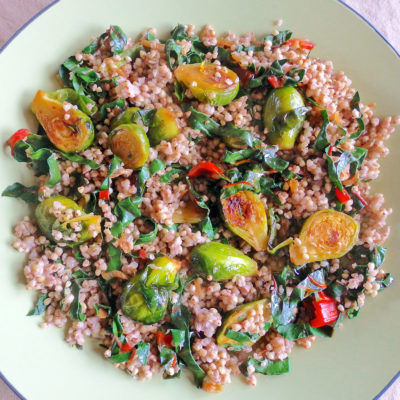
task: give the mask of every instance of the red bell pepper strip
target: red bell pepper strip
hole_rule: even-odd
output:
[[[133,345],[132,347],[129,343],[125,343],[120,346],[120,349],[122,353],[131,351],[133,349]]]
[[[365,206],[369,203],[358,193],[353,190],[351,190],[351,193]]]
[[[313,49],[314,45],[314,43],[308,40],[293,38],[294,39],[290,39],[285,42],[287,44],[291,47],[295,47],[296,48],[300,47],[300,48],[309,50]]]
[[[138,252],[138,255],[140,259],[147,259],[147,253],[144,249],[140,249]]]
[[[334,322],[338,319],[339,315],[337,308],[335,299],[321,292],[315,295],[316,299],[312,301],[312,304],[314,312],[314,318],[310,321],[310,325],[315,328],[323,327],[330,324]]]
[[[26,129],[20,129],[14,133],[7,141],[6,144],[10,146],[12,155],[14,155],[14,148],[15,144],[21,140],[25,140],[30,134],[30,132]]]
[[[132,361],[135,355],[136,351],[136,349],[133,349],[132,352],[131,357],[130,355],[129,361]]]
[[[343,190],[341,190],[337,187],[335,187],[335,195],[338,201],[342,204],[343,204],[350,200],[351,198],[346,189],[344,187]]]
[[[164,334],[163,332],[159,331],[157,331],[156,336],[156,340],[158,345],[161,346],[165,346],[171,348],[173,348],[174,344],[172,334]]]
[[[328,149],[328,156],[331,156],[333,151],[333,147],[331,144]]]
[[[278,88],[283,86],[283,81],[277,78],[276,76],[272,75],[272,76],[267,77],[268,81],[273,88]]]
[[[222,171],[218,166],[211,162],[207,161],[201,161],[194,167],[189,171],[187,175],[189,178],[193,178],[201,176],[204,176],[210,179],[223,179],[229,181],[229,180],[230,179],[223,175]]]
[[[109,189],[105,189],[107,190],[100,190],[99,195],[99,199],[104,200],[109,200],[110,198],[110,196]]]

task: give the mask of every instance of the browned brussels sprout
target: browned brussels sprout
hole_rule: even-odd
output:
[[[135,169],[139,168],[145,164],[149,155],[149,142],[146,134],[142,127],[136,124],[123,124],[118,126],[110,133],[109,140],[109,145],[113,153],[122,159],[126,168]]]
[[[239,89],[239,79],[235,72],[225,67],[205,62],[196,64],[182,64],[174,71],[175,77],[179,82],[185,85],[196,99],[203,103],[207,103],[212,105],[221,106],[226,105],[233,101],[237,94]]]
[[[268,244],[268,224],[267,217],[264,206],[258,195],[249,190],[242,190],[226,197],[221,196],[221,207],[224,220],[228,228],[234,233],[243,239],[253,247],[257,251],[263,251],[267,250]]]
[[[90,146],[94,139],[94,128],[90,117],[80,110],[74,108],[71,104],[68,110],[61,101],[55,99],[49,94],[39,89],[31,104],[31,108],[36,117],[44,129],[49,139],[55,147],[62,151],[67,153],[80,152]]]
[[[342,257],[353,248],[357,240],[359,232],[359,223],[350,216],[341,212],[330,209],[326,209],[315,213],[308,218],[303,225],[298,238],[294,240],[289,249],[291,262],[295,265],[301,265],[306,263]]]
[[[48,239],[54,242],[63,242],[72,247],[91,239],[97,236],[101,230],[101,216],[89,214],[85,214],[76,202],[64,196],[57,195],[49,198],[43,201],[36,207],[35,214],[39,228]]]

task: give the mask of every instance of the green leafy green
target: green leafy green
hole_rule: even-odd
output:
[[[339,190],[343,191],[343,185],[340,179],[340,173],[350,164],[350,173],[353,174],[359,169],[360,169],[368,151],[367,149],[360,147],[356,147],[351,151],[346,151],[342,152],[336,164],[336,166],[332,158],[328,153],[328,148],[325,149],[326,156],[328,168],[328,177],[335,185]]]
[[[146,342],[142,341],[138,343],[136,347],[136,351],[135,355],[142,365],[146,365],[147,364],[150,351],[150,344]]]
[[[171,329],[171,333],[172,335],[175,348],[176,352],[178,352],[183,348],[185,340],[185,330],[177,329]]]
[[[86,319],[86,315],[82,313],[82,306],[79,299],[80,292],[81,288],[80,284],[77,279],[72,280],[71,289],[71,293],[74,297],[74,299],[70,306],[69,315],[70,313],[71,319],[72,318],[79,321],[83,321]]]
[[[165,169],[166,167],[162,160],[161,160],[157,158],[150,162],[150,171],[152,175],[156,174],[156,173]]]
[[[79,164],[91,166],[90,167],[95,170],[97,169],[102,165],[95,162],[77,154],[73,154],[65,153],[61,151],[56,151],[66,159],[75,162]]]
[[[358,130],[350,135],[350,139],[356,139],[361,136],[361,135],[365,130],[365,125],[363,119],[363,114],[360,109],[359,102],[360,104],[360,96],[358,91],[357,91],[350,102],[350,106],[351,110],[356,110],[360,113],[360,117],[358,119],[357,117]]]
[[[251,374],[247,371],[249,366],[253,367],[256,373],[260,373],[266,375],[279,375],[290,372],[290,364],[289,357],[281,361],[271,361],[267,359],[260,360],[253,358],[249,358],[248,360],[240,365],[239,368],[243,375],[248,376]]]
[[[111,228],[111,232],[115,237],[119,237],[122,233],[124,228],[137,218],[141,216],[141,212],[139,209],[139,207],[142,202],[142,197],[134,197],[136,198],[129,197],[125,198],[125,199],[118,201],[117,205],[114,207],[113,212],[117,217],[118,219]]]
[[[221,137],[226,144],[231,147],[237,148],[241,146],[246,146],[246,145],[250,147],[254,146],[255,140],[254,136],[250,130],[241,128],[236,126],[231,122],[230,122],[225,125],[212,130],[212,135],[216,136]]]
[[[172,167],[170,170],[160,177],[160,181],[164,183],[169,183],[176,179],[182,178],[185,172],[185,170],[181,168]],[[178,178],[174,178],[177,174]]]
[[[113,45],[112,43],[113,55],[118,54],[122,52],[124,48],[124,47],[127,43],[127,37],[120,27],[116,25],[111,25],[109,29],[109,33],[111,40],[112,38]]]
[[[175,81],[174,84],[174,91],[173,93],[178,101],[181,102],[184,100],[185,94],[185,90],[186,90],[185,86],[181,83],[177,81]]]
[[[42,294],[37,301],[36,305],[27,313],[27,316],[39,315],[43,314],[45,310],[47,307],[48,306],[44,305],[44,301],[47,299],[48,295],[47,293],[43,294]]]
[[[215,229],[212,224],[210,217],[208,215],[199,223],[199,227],[202,233],[205,233],[210,240],[212,240],[214,237],[215,233]]]
[[[145,221],[147,221],[153,224],[154,227],[153,230],[148,233],[142,233],[139,238],[136,239],[134,243],[136,245],[141,244],[148,243],[154,240],[157,235],[158,231],[158,225],[156,222],[149,218],[146,218]]]
[[[117,353],[119,354],[111,355],[111,356],[107,358],[107,360],[113,363],[122,363],[127,361],[131,358],[132,354],[132,351],[128,351],[130,352]]]
[[[322,268],[314,271],[306,275],[301,281],[291,268],[287,265],[280,274],[273,274],[277,285],[271,295],[271,311],[273,318],[275,328],[281,325],[289,325],[295,318],[294,312],[300,302],[310,295],[318,292],[327,288],[326,277],[326,271]],[[294,281],[298,283],[293,289],[289,298],[286,294],[286,288],[289,281]],[[283,291],[278,290],[278,286],[282,286]]]
[[[49,177],[46,186],[53,187],[61,181],[61,174],[57,160],[54,151],[48,148],[50,145],[49,141],[45,138],[39,135],[30,134],[25,140],[18,141],[14,146],[14,158],[19,162],[26,162],[31,163],[33,168],[35,171],[37,176],[49,174]]]
[[[181,370],[179,369],[177,373],[175,375],[171,375],[167,374],[167,371],[175,365],[177,360],[177,356],[174,350],[171,349],[165,346],[163,346],[160,350],[159,359],[160,357],[160,363],[164,368],[163,378],[166,379],[170,379],[179,377],[181,374]]]
[[[90,86],[91,84],[96,83],[100,81],[100,76],[92,69],[83,65],[83,63],[76,60],[74,56],[71,56],[60,65],[58,72],[61,79],[66,86],[72,88],[80,95],[86,95],[90,97],[96,97]]]
[[[277,332],[282,336],[289,340],[295,340],[313,335],[321,337],[332,337],[334,330],[331,326],[325,326],[320,328],[316,328],[312,327],[309,323],[297,323],[295,324],[281,325],[276,328]]]
[[[268,41],[272,42],[272,45],[275,46],[279,46],[281,45],[291,38],[292,34],[292,31],[288,30],[284,30],[282,31],[278,31],[280,32],[276,35],[271,34],[264,37],[264,42]]]
[[[195,382],[197,387],[201,387],[202,382],[206,375],[204,371],[197,363],[193,357],[191,350],[191,342],[192,332],[190,332],[190,312],[188,308],[180,302],[180,298],[173,306],[170,314],[171,322],[176,329],[184,331],[184,335],[185,339],[182,345],[182,341],[180,341],[179,351],[177,353],[179,357],[193,374]]]
[[[19,198],[23,199],[27,203],[31,203],[35,204],[38,203],[38,186],[34,185],[29,187],[17,182],[11,185],[10,185],[2,192],[2,196],[8,197]]]
[[[205,53],[209,50],[208,49],[197,36],[191,37],[188,36],[185,31],[185,27],[180,24],[171,31],[171,37],[165,43],[165,51],[169,67],[172,69],[176,68],[179,65],[184,63],[186,64],[199,63],[203,61],[205,57]],[[184,54],[182,54],[182,46],[176,42],[185,40],[191,43],[190,49]]]
[[[122,264],[121,259],[122,251],[111,243],[108,243],[107,248],[109,258],[107,271],[119,270],[121,268]]]
[[[122,159],[115,155],[114,155],[112,160],[108,168],[108,172],[100,187],[100,190],[109,190],[111,184],[111,180],[110,176],[120,168],[122,163]]]
[[[147,180],[151,177],[149,168],[147,165],[143,165],[139,171],[138,178],[138,184],[139,194],[142,195],[144,194]]]
[[[324,151],[330,144],[327,138],[327,128],[329,124],[329,117],[327,112],[324,108],[321,112],[322,121],[322,125],[318,134],[315,140],[313,147],[314,151]]]
[[[213,131],[220,127],[220,125],[212,119],[205,114],[196,110],[192,107],[189,108],[191,113],[189,119],[189,124],[193,129],[197,129],[209,136],[213,136]]]
[[[228,329],[225,334],[225,336],[238,342],[242,344],[247,343],[250,341],[255,341],[259,338],[259,334],[251,334],[247,332],[235,331]]]
[[[118,108],[122,110],[123,109],[124,109],[126,104],[124,99],[118,99],[111,102],[102,104],[99,114],[98,121],[105,121],[103,120],[107,117],[108,109]]]

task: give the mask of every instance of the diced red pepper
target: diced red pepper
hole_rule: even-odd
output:
[[[193,178],[201,176],[204,176],[211,179],[217,179],[215,180],[221,179],[230,180],[225,176],[223,175],[222,171],[218,166],[211,162],[207,161],[201,161],[194,167],[189,171],[187,175],[189,178]]]
[[[120,346],[120,349],[122,353],[131,351],[133,349],[133,345],[132,347],[129,343],[125,343]]]
[[[133,349],[132,352],[131,357],[130,355],[129,361],[132,361],[135,355],[136,351],[136,349]]]
[[[339,315],[337,308],[335,299],[327,295],[322,292],[320,292],[315,295],[315,300],[312,301],[312,304],[314,312],[314,318],[310,322],[310,326],[317,328],[325,326],[330,324],[334,322],[338,319]]]
[[[349,194],[345,188],[342,189],[344,190],[341,190],[337,187],[335,187],[335,195],[338,201],[342,204],[343,204],[350,200],[351,198]]]
[[[351,189],[352,194],[365,206],[369,203],[358,193],[352,190]]]
[[[99,199],[104,200],[109,200],[110,198],[110,194],[108,189],[104,190],[100,190],[99,195]]]
[[[160,346],[165,346],[171,348],[175,345],[174,344],[172,334],[164,334],[163,332],[159,331],[157,331],[156,336],[157,344]]]
[[[291,47],[306,49],[310,50],[313,49],[314,45],[314,43],[308,40],[302,39],[294,38],[286,41],[286,45],[287,44]]]
[[[282,87],[283,83],[284,82],[275,76],[273,74],[272,76],[267,77],[268,81],[273,88],[277,88]]]
[[[243,159],[245,160],[241,160],[234,163],[235,166],[241,165],[247,163],[251,162],[251,160],[249,159]]]
[[[175,354],[174,357],[171,362],[171,367],[174,367],[175,366],[177,362],[177,358]]]
[[[147,259],[147,253],[144,249],[140,249],[138,252],[138,255],[140,259]]]
[[[30,132],[26,129],[20,129],[17,131],[8,139],[6,143],[10,146],[12,155],[14,155],[14,148],[15,144],[21,140],[25,140],[30,134]]]
[[[238,76],[241,84],[245,88],[250,80],[254,78],[255,74],[250,71],[251,70],[240,68],[235,68],[234,71]]]

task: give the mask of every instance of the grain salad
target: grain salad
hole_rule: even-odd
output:
[[[330,338],[346,319],[356,318],[368,295],[373,297],[392,283],[393,277],[382,269],[386,250],[383,245],[391,229],[385,222],[392,210],[385,207],[383,194],[371,192],[370,182],[380,175],[379,159],[390,152],[384,143],[400,122],[400,117],[377,118],[374,114],[375,103],[364,105],[345,73],[335,70],[332,62],[310,56],[315,43],[293,37],[291,30],[274,31],[259,40],[252,32],[239,36],[230,31],[220,38],[209,24],[197,34],[193,25],[177,25],[166,40],[158,37],[155,27],[147,30],[136,40],[127,37],[120,27],[114,25],[62,63],[57,71],[63,87],[51,93],[39,89],[30,106],[40,125],[36,133],[21,128],[6,141],[16,161],[25,163],[35,173],[35,185],[28,187],[16,182],[3,190],[3,196],[19,198],[32,205],[33,214],[16,223],[14,248],[27,256],[24,268],[27,289],[37,291],[39,299],[27,315],[43,315],[42,326],[65,328],[67,344],[81,349],[87,336],[99,340],[106,360],[136,379],[150,379],[159,372],[165,379],[179,378],[184,367],[192,373],[195,385],[209,392],[220,392],[237,375],[250,385],[256,385],[258,374],[277,375],[290,372],[290,354],[295,344],[309,349],[317,337]]]

